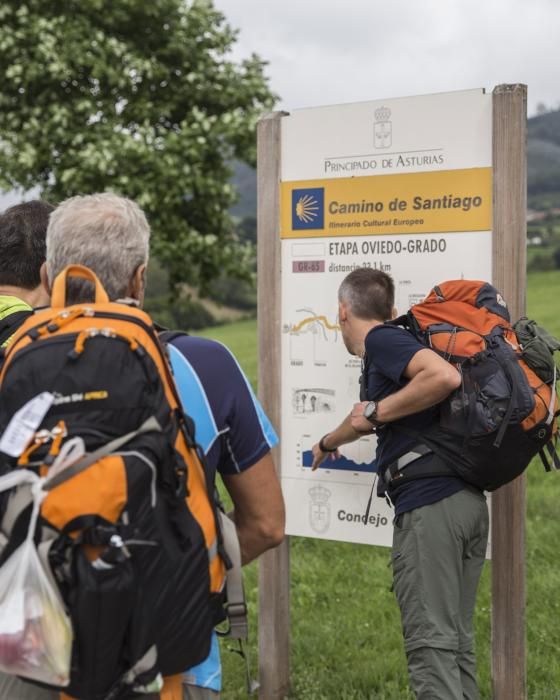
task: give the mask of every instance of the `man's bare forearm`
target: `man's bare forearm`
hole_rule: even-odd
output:
[[[335,459],[339,456],[338,451],[338,447],[354,441],[366,432],[370,431],[372,426],[370,425],[363,431],[356,430],[352,425],[352,416],[350,413],[343,421],[343,422],[332,431],[323,436],[322,440],[312,446],[313,461],[311,467],[313,471],[317,469],[326,458]]]
[[[357,440],[364,432],[359,432],[352,427],[351,418],[351,413],[343,421],[343,422],[332,431],[326,434],[323,439],[323,445],[330,450],[333,450],[343,445]]]
[[[458,372],[450,366],[449,378],[442,378],[439,373],[428,370],[419,372],[410,383],[395,393],[385,397],[378,405],[377,418],[381,423],[389,422],[423,411],[435,405],[444,399],[459,385],[460,379]]]
[[[285,517],[284,503],[280,485],[270,453],[266,453],[256,464],[244,471],[237,474],[223,475],[222,478],[234,504],[234,509],[229,515],[235,523],[240,545],[243,565],[250,562],[265,551],[278,545],[284,537]]]
[[[236,521],[235,512],[231,511],[228,515],[236,524],[236,530],[240,548],[242,566],[244,566],[258,557],[266,551],[278,545],[282,541],[271,533],[257,531],[253,524]]]
[[[410,382],[394,393],[379,400],[374,420],[380,424],[389,423],[409,415],[421,412],[439,403],[461,384],[461,378],[457,369],[430,350],[425,349],[418,352],[409,363],[405,372],[405,376]],[[352,426],[358,430],[365,430],[370,422],[362,415],[367,402],[360,402],[355,405],[351,415]]]

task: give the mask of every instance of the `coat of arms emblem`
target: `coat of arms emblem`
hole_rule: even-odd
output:
[[[317,533],[321,534],[327,531],[330,525],[331,508],[328,501],[332,493],[323,486],[319,485],[309,489],[310,500],[309,505],[309,520],[311,528]]]
[[[374,147],[377,149],[385,149],[391,147],[392,143],[392,122],[390,121],[391,111],[389,108],[381,107],[375,110],[374,137]]]

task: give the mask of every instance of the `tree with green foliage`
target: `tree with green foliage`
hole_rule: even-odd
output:
[[[255,121],[275,102],[263,72],[264,62],[255,55],[236,64],[230,56],[237,35],[210,1],[160,0],[66,0],[2,0],[0,12],[0,189],[39,187],[42,195],[54,203],[73,195],[110,189],[134,199],[147,211],[154,233],[153,251],[169,270],[173,283],[186,280],[203,285],[220,273],[242,275],[250,270],[251,247],[237,240],[228,211],[236,197],[229,182],[232,159],[255,162]]]

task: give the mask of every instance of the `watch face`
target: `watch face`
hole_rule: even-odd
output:
[[[369,419],[376,414],[377,404],[375,401],[371,401],[365,406],[364,410],[364,414],[363,414],[366,419]]]

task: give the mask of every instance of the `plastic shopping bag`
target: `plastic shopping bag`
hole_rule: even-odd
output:
[[[41,488],[42,482],[35,474],[28,472],[28,481],[33,481],[34,506],[27,538],[11,555],[0,569],[0,671],[61,687],[69,684],[70,666],[72,643],[72,627],[58,590],[45,571],[33,540],[42,494]],[[2,483],[0,478],[0,491],[7,487]]]

